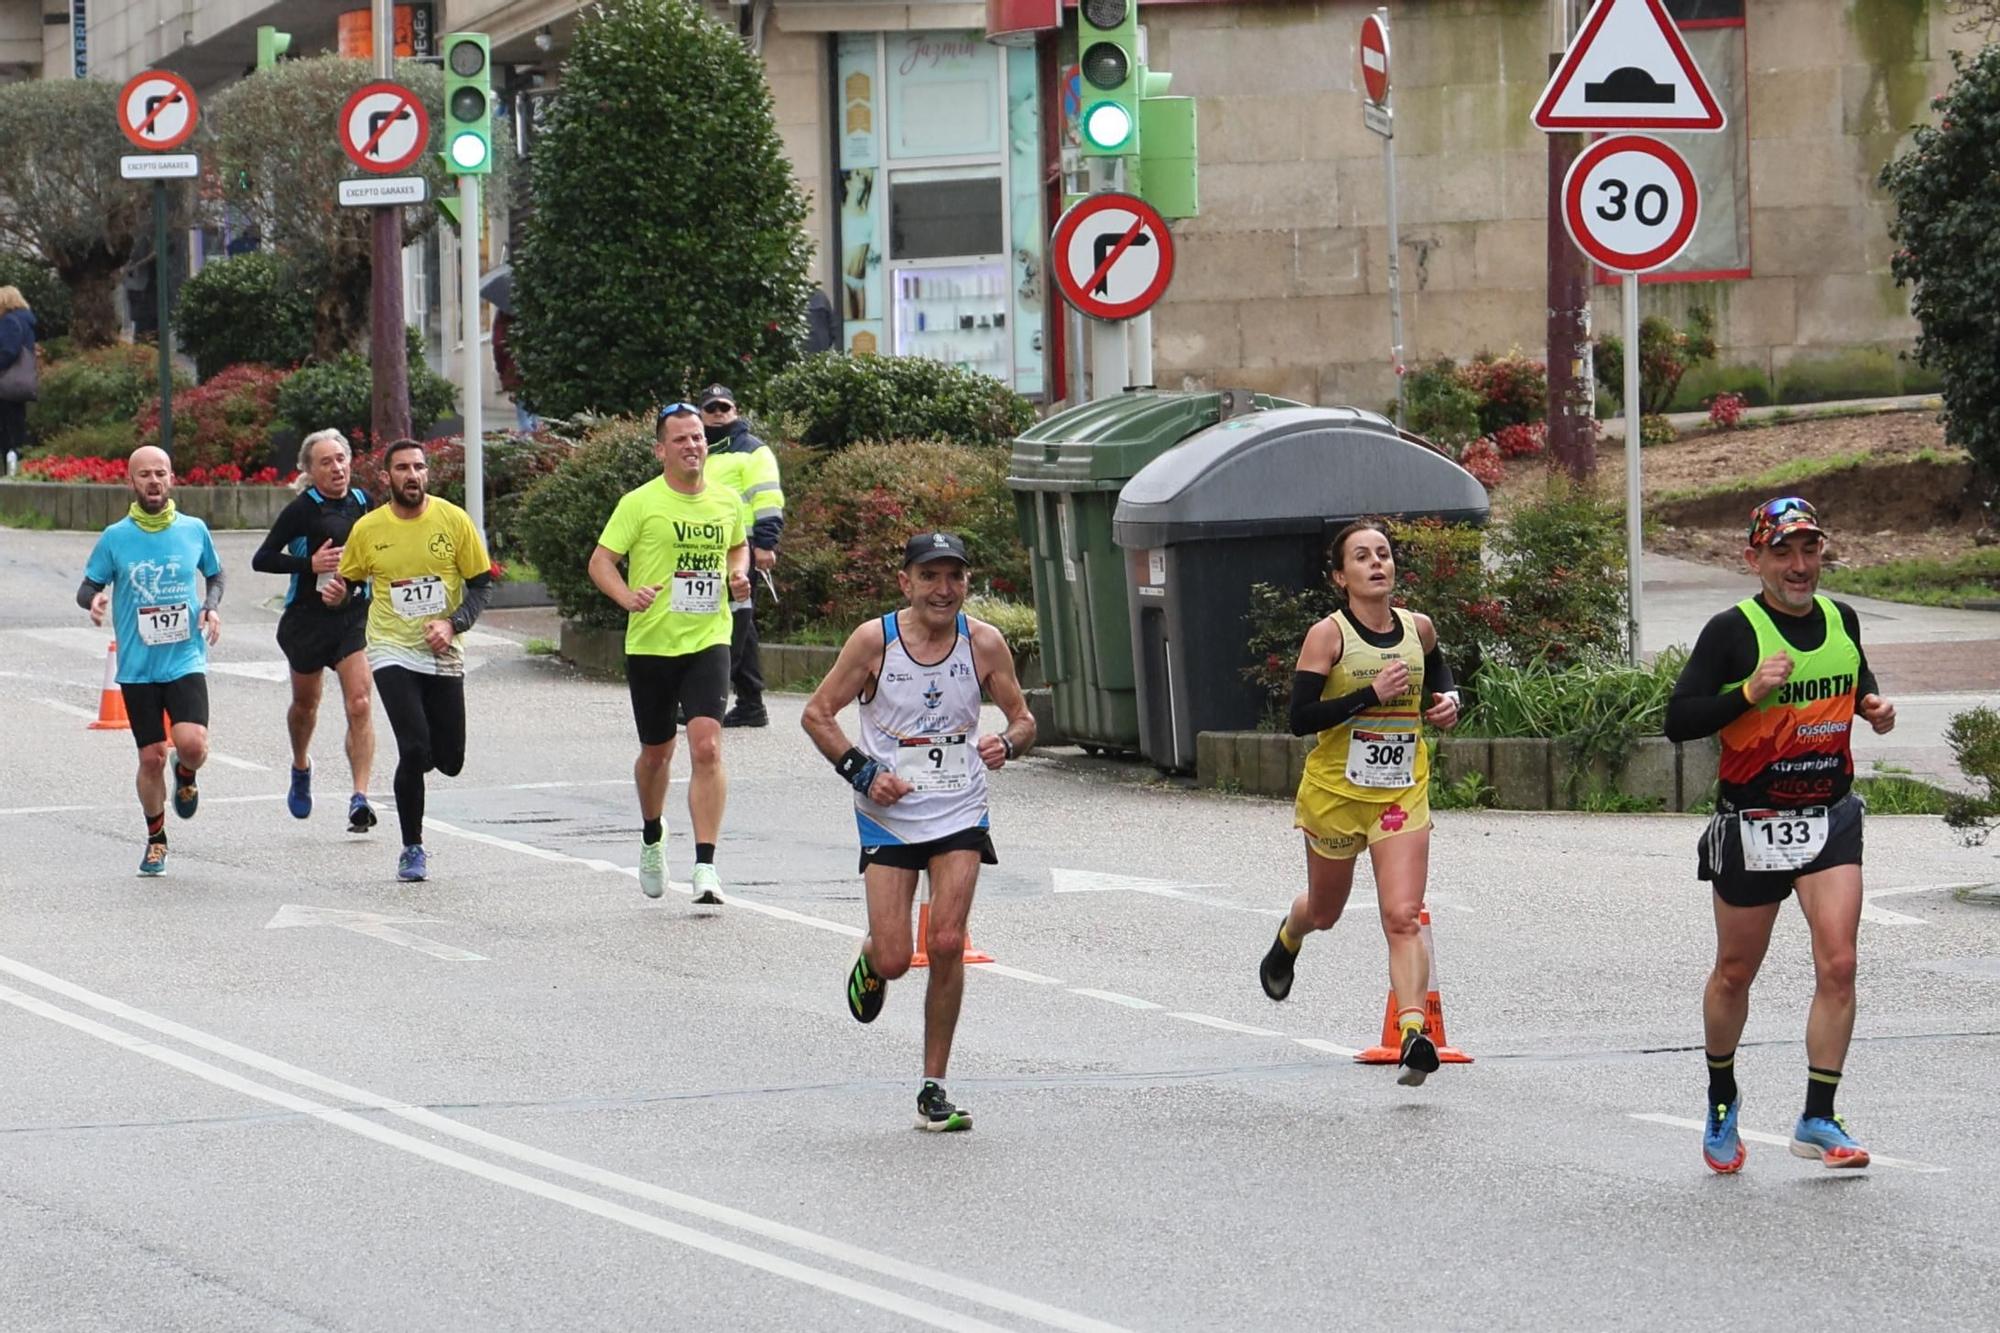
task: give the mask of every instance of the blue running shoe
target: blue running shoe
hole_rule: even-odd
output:
[[[287,808],[294,818],[303,820],[310,815],[312,808],[311,780],[312,769],[310,763],[305,769],[291,769],[289,790],[287,796]]]
[[[148,842],[138,873],[143,876],[151,877],[163,874],[167,867],[168,848],[165,842]]]
[[[1727,1104],[1717,1104],[1712,1107],[1706,1121],[1703,1139],[1703,1154],[1706,1164],[1716,1173],[1731,1174],[1740,1171],[1748,1154],[1738,1131],[1740,1098]]]
[[[364,794],[353,793],[350,803],[348,832],[354,834],[365,833],[375,827],[378,821],[375,813]]]
[[[427,879],[427,858],[425,850],[421,845],[405,846],[399,856],[398,871],[398,880],[415,883]]]
[[[1869,1153],[1848,1134],[1842,1117],[1808,1117],[1802,1115],[1795,1128],[1791,1148],[1793,1155],[1808,1158],[1819,1158],[1827,1168],[1866,1168],[1870,1161]]]
[[[199,799],[198,787],[194,780],[181,784],[178,774],[181,766],[177,750],[171,750],[169,757],[169,779],[172,784],[171,803],[176,816],[183,820],[191,819],[197,811]]]

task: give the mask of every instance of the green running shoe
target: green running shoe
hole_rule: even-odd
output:
[[[886,998],[886,982],[873,970],[864,953],[858,956],[847,982],[847,1000],[850,1011],[860,1023],[870,1023],[879,1015]]]
[[[638,868],[640,888],[647,897],[656,899],[662,896],[666,880],[664,849],[664,839],[659,843],[643,844]]]
[[[971,1130],[972,1118],[970,1111],[955,1106],[948,1098],[944,1086],[933,1080],[926,1080],[918,1096],[918,1113],[914,1127],[929,1132],[950,1132]]]

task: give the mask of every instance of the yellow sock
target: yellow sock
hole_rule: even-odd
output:
[[[1287,951],[1295,955],[1299,952],[1303,940],[1292,937],[1288,928],[1289,923],[1288,919],[1281,923],[1278,932],[1278,940]]]
[[[1423,1010],[1413,1009],[1406,1009],[1399,1012],[1398,1019],[1399,1028],[1402,1035],[1406,1036],[1413,1031],[1421,1032],[1425,1022],[1425,1016]]]

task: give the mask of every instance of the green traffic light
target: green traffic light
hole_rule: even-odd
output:
[[[1132,138],[1133,119],[1129,111],[1121,104],[1109,101],[1094,103],[1085,113],[1082,127],[1085,138],[1096,148],[1109,151],[1122,147]]]
[[[463,131],[453,137],[449,145],[449,155],[453,166],[462,172],[473,172],[486,164],[489,151],[485,136],[475,131]]]

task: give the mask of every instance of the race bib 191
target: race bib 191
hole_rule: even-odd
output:
[[[671,611],[683,613],[713,613],[721,608],[722,574],[714,571],[677,570],[673,577],[670,605]]]
[[[446,615],[446,587],[443,577],[434,574],[390,581],[391,606],[398,615],[406,619],[419,620],[440,619]]]
[[[185,603],[169,606],[140,606],[137,613],[138,630],[142,642],[150,646],[165,646],[189,641],[191,633],[190,608]]]
[[[910,783],[915,792],[951,792],[964,790],[970,784],[970,768],[968,734],[957,734],[907,737],[899,742],[895,763],[895,775]]]
[[[1815,860],[1826,846],[1830,831],[1827,807],[1811,807],[1794,810],[1742,810],[1738,816],[1745,869],[1754,872],[1780,872],[1797,871]]]
[[[1373,732],[1356,729],[1350,737],[1346,773],[1348,780],[1358,786],[1385,789],[1403,789],[1413,785],[1416,747],[1420,742],[1412,731]]]

